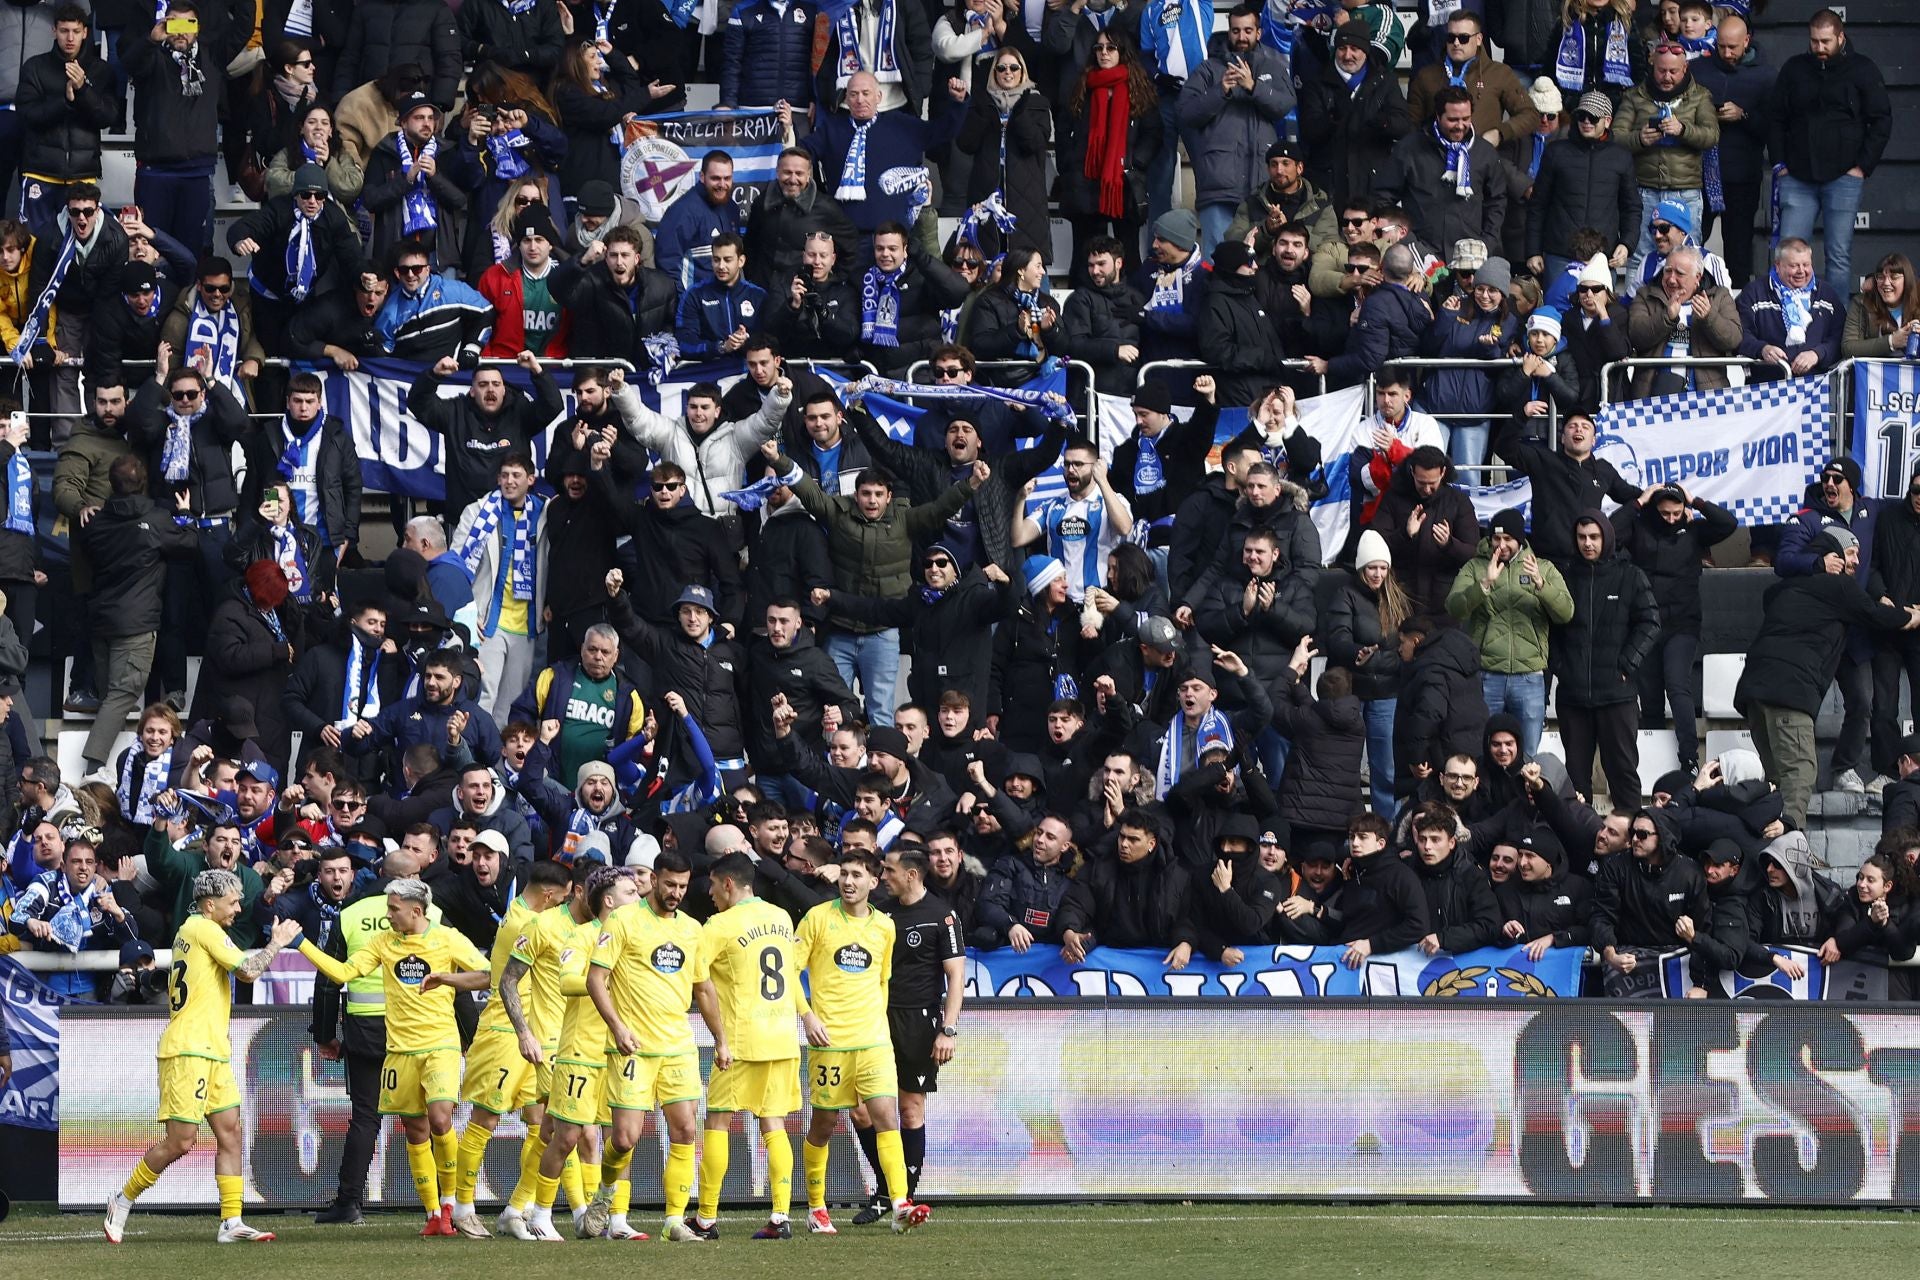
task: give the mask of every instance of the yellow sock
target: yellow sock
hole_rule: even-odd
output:
[[[432,1143],[407,1144],[407,1160],[418,1197],[428,1215],[438,1213],[440,1206],[438,1195],[436,1168]]]
[[[474,1202],[477,1183],[486,1147],[493,1132],[482,1125],[470,1122],[460,1135],[457,1148],[457,1166],[453,1187],[456,1204],[469,1205]]]
[[[763,1141],[766,1147],[768,1164],[768,1186],[773,1217],[784,1220],[790,1213],[792,1197],[793,1154],[789,1137],[785,1129],[778,1129],[763,1135]]]
[[[583,1184],[583,1175],[586,1168],[592,1167],[597,1185],[598,1165],[589,1166],[584,1162],[579,1160],[576,1154],[569,1154],[564,1163],[560,1177],[561,1184],[564,1188],[568,1205],[576,1211],[584,1207],[587,1199]]]
[[[906,1201],[907,1180],[902,1137],[899,1130],[876,1132],[876,1147],[882,1171],[886,1177],[888,1190],[893,1193],[893,1199],[896,1206]]]
[[[702,1222],[711,1222],[717,1218],[722,1187],[729,1163],[729,1148],[730,1134],[725,1130],[707,1129],[699,1160],[699,1183],[697,1217]]]
[[[614,1214],[625,1214],[630,1206],[631,1192],[629,1172],[634,1153],[632,1149],[619,1153],[608,1142],[603,1154],[603,1162],[598,1168],[599,1186],[610,1189],[610,1207]]]
[[[523,1143],[519,1165],[519,1178],[509,1198],[509,1206],[523,1212],[534,1199],[534,1181],[538,1176],[539,1164],[546,1145],[540,1136],[538,1126],[530,1127]]]
[[[691,1143],[670,1143],[663,1174],[663,1186],[665,1197],[664,1217],[669,1221],[683,1218],[693,1189],[695,1162],[695,1146]]]
[[[580,1180],[583,1199],[579,1202],[583,1205],[595,1195],[603,1180],[601,1165],[595,1162],[582,1160],[579,1165]]]
[[[828,1146],[815,1144],[809,1139],[803,1143],[803,1160],[809,1210],[822,1209],[826,1206],[826,1187],[828,1163],[830,1151]]]
[[[244,1178],[239,1175],[216,1175],[215,1181],[218,1189],[221,1219],[224,1221],[240,1217],[242,1210]]]
[[[444,1134],[432,1134],[430,1143],[437,1174],[437,1188],[443,1203],[453,1198],[459,1158],[459,1142],[455,1135],[450,1131]]]
[[[551,1178],[535,1173],[534,1180],[533,1203],[540,1209],[550,1211],[558,1197],[561,1179],[557,1176]]]
[[[129,1200],[137,1200],[139,1196],[156,1184],[160,1175],[151,1169],[143,1157],[135,1165],[122,1189],[123,1196]]]

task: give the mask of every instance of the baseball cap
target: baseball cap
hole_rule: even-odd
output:
[[[1901,738],[1898,745],[1899,755],[1912,757],[1920,761],[1920,733],[1911,733]]]
[[[1139,643],[1163,652],[1176,652],[1178,647],[1178,632],[1174,624],[1166,617],[1154,616],[1148,618],[1139,630]]]
[[[143,960],[151,960],[155,958],[154,948],[147,942],[138,939],[125,942],[120,948],[119,961],[121,967],[133,967]]]
[[[1741,861],[1743,854],[1741,848],[1736,842],[1729,838],[1722,837],[1714,840],[1707,845],[1702,856],[1704,862],[1709,864]]]
[[[510,855],[510,847],[504,834],[496,830],[486,829],[477,833],[472,843],[473,848],[489,848],[504,857]]]
[[[712,591],[706,586],[694,584],[683,589],[674,602],[676,608],[683,604],[692,604],[702,608],[711,614],[717,613]]]
[[[17,697],[21,692],[21,683],[16,677],[9,675],[0,675],[0,697]]]
[[[281,783],[281,776],[274,766],[263,760],[250,760],[243,763],[236,776],[249,778],[255,781],[266,783],[277,790]]]

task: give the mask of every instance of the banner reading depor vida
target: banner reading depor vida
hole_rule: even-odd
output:
[[[1859,360],[1853,366],[1853,406],[1852,455],[1862,467],[1864,496],[1873,499],[1904,501],[1910,479],[1920,465],[1920,364],[1904,361]]]
[[[60,1008],[68,1000],[45,986],[33,973],[11,958],[0,957],[0,1010],[11,1045],[12,1075],[0,1089],[0,1124],[55,1132],[59,1127],[59,1076]]]
[[[967,994],[972,997],[1094,998],[1132,996],[1233,997],[1293,997],[1421,996],[1477,999],[1571,997],[1579,995],[1584,948],[1550,948],[1539,961],[1529,960],[1523,947],[1482,949],[1460,955],[1411,951],[1369,956],[1356,969],[1344,963],[1344,946],[1245,946],[1237,963],[1223,964],[1195,955],[1184,970],[1168,970],[1165,951],[1095,947],[1078,963],[1067,961],[1056,946],[1033,946],[1024,954],[1005,949],[988,952],[968,951]]]
[[[1613,403],[1597,415],[1596,454],[1612,463],[1624,479],[1638,488],[1673,483],[1728,509],[1742,527],[1784,523],[1802,505],[1804,491],[1828,456],[1830,394],[1826,379],[1810,378]],[[1507,485],[1468,488],[1482,523],[1502,508],[1530,506],[1531,484],[1523,479]]]
[[[637,200],[645,220],[656,223],[669,206],[699,183],[702,158],[714,150],[725,151],[734,162],[732,195],[744,223],[753,203],[773,180],[779,153],[783,146],[784,130],[774,110],[695,111],[648,116],[615,127],[621,153],[621,193]],[[796,117],[796,131],[805,129],[804,113]]]

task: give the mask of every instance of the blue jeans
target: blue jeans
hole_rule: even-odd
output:
[[[1490,715],[1505,712],[1519,719],[1522,729],[1522,749],[1529,758],[1536,752],[1544,724],[1545,714],[1545,682],[1543,673],[1505,675],[1489,672],[1482,672],[1483,697]]]
[[[1454,420],[1447,424],[1449,458],[1458,467],[1480,467],[1487,461],[1490,427],[1486,421],[1472,421]],[[1476,472],[1462,478],[1466,484],[1483,484],[1487,482],[1485,476]]]
[[[1373,812],[1390,821],[1395,809],[1394,786],[1394,752],[1393,737],[1397,700],[1393,698],[1381,698],[1363,702],[1370,795]]]
[[[1702,191],[1698,189],[1684,190],[1663,190],[1642,188],[1640,192],[1642,210],[1640,221],[1640,232],[1636,247],[1628,266],[1628,279],[1638,280],[1641,267],[1647,257],[1654,252],[1651,224],[1656,207],[1664,201],[1675,201],[1688,207],[1696,232],[1703,224],[1705,204]]]
[[[1163,130],[1163,144],[1147,170],[1148,200],[1149,224],[1173,208],[1180,138],[1177,114],[1177,94],[1161,93],[1159,101]]]
[[[148,226],[172,236],[197,255],[205,254],[212,243],[214,204],[212,178],[158,174],[143,168],[136,171],[135,200],[141,207],[144,220]]]
[[[1201,234],[1199,249],[1202,256],[1210,261],[1215,246],[1223,240],[1232,222],[1237,205],[1230,203],[1201,204],[1196,210],[1200,224]]]
[[[1286,761],[1290,753],[1291,742],[1270,726],[1264,727],[1254,742],[1255,751],[1270,785],[1277,789],[1282,779]]]
[[[870,726],[892,726],[894,722],[894,698],[899,666],[899,636],[896,628],[867,634],[836,631],[827,640],[826,649],[843,680],[852,688],[857,678]]]
[[[763,774],[756,777],[757,784],[766,800],[780,804],[791,813],[809,811],[813,793],[794,776],[786,774]]]
[[[1859,282],[1851,276],[1851,247],[1856,213],[1860,205],[1864,182],[1861,178],[1845,175],[1820,184],[1807,183],[1783,173],[1779,175],[1781,237],[1812,239],[1817,214],[1824,239],[1823,279],[1845,296],[1857,291]]]

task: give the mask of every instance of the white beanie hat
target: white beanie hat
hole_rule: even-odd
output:
[[[1603,254],[1595,254],[1580,272],[1577,283],[1581,285],[1600,285],[1611,291],[1614,286],[1613,272],[1608,258]]]
[[[1357,569],[1362,569],[1370,564],[1378,562],[1391,564],[1391,557],[1385,538],[1377,530],[1369,529],[1362,533],[1358,542],[1355,564]]]

